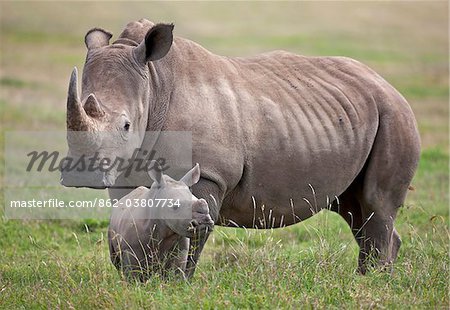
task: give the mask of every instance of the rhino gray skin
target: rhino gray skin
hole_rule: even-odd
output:
[[[117,269],[128,279],[137,279],[141,281],[146,281],[154,271],[164,275],[169,269],[184,274],[190,241],[194,236],[194,232],[206,230],[211,231],[214,224],[209,214],[209,209],[205,200],[194,197],[188,188],[200,180],[200,170],[198,164],[190,171],[179,181],[175,180],[161,172],[160,168],[150,170],[149,174],[153,181],[151,188],[139,187],[120,199],[113,210],[108,231],[109,245],[111,260]],[[170,206],[168,200],[163,206],[149,205],[150,201],[157,202],[157,199],[171,199]],[[156,163],[152,162],[151,167]]]
[[[121,138],[124,126],[130,124],[130,131],[140,134],[146,131],[191,131],[193,135],[193,161],[201,164],[201,179],[192,189],[194,195],[207,201],[215,225],[261,228],[281,227],[299,222],[326,208],[336,211],[348,222],[360,247],[359,270],[362,274],[373,261],[385,265],[395,260],[401,241],[394,227],[397,210],[403,203],[418,163],[420,151],[420,140],[414,115],[406,100],[387,82],[375,72],[359,62],[345,57],[306,57],[283,51],[276,51],[245,58],[217,56],[190,40],[172,36],[173,25],[155,24],[143,19],[129,24],[114,44],[109,44],[111,34],[101,29],[93,29],[85,36],[88,52],[83,74],[81,100],[76,91],[77,74],[74,70],[69,88],[67,130],[109,130],[117,133],[116,140],[97,146],[100,151],[106,149],[111,153],[120,153],[139,146],[144,137],[131,142]],[[189,256],[186,271],[188,276],[192,275],[208,234],[204,234]],[[121,179],[120,175],[108,175],[98,179],[98,187],[107,187]],[[128,191],[110,188],[110,197],[121,198]],[[70,184],[70,175],[65,175],[62,182]]]

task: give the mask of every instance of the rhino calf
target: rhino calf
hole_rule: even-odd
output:
[[[113,264],[128,280],[135,279],[145,281],[153,272],[158,272],[164,275],[167,271],[171,270],[184,275],[190,243],[196,232],[207,230],[212,230],[214,224],[209,214],[208,205],[204,199],[199,199],[192,194],[189,187],[197,183],[200,177],[200,169],[198,164],[193,168],[181,179],[177,181],[162,173],[159,167],[153,162],[149,165],[155,167],[148,172],[154,182],[150,188],[141,186],[122,198],[116,205],[112,213],[108,232],[110,255]],[[155,201],[165,201],[164,205],[149,205]],[[148,206],[143,206],[141,202],[145,202]]]

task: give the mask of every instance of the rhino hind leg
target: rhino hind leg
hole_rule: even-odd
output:
[[[382,216],[376,216],[375,213],[371,213],[371,216],[367,217],[361,232],[360,251],[358,262],[358,271],[364,275],[370,267],[381,266],[384,268],[391,266],[396,257],[393,256],[391,251],[393,247],[394,217],[386,218]],[[397,250],[395,254],[398,252],[398,247]]]
[[[391,213],[388,217],[372,213],[368,214],[358,192],[354,190],[348,190],[339,197],[339,203],[335,203],[331,210],[337,212],[346,220],[352,231],[354,237],[360,248],[357,271],[362,274],[366,273],[368,268],[378,265],[389,266],[395,261],[401,244],[400,236],[393,226],[396,215]]]
[[[391,266],[397,257],[401,242],[400,237],[394,227],[394,223],[398,209],[403,205],[409,187],[417,167],[420,154],[420,143],[413,116],[405,109],[400,113],[399,111],[395,116],[385,117],[381,116],[377,135],[370,155],[366,164],[359,200],[363,222],[361,229],[359,264],[360,273],[365,273],[370,266]]]
[[[387,266],[391,265],[396,258],[401,244],[401,240],[399,235],[393,226],[397,208],[391,208],[392,210],[386,213],[384,211],[376,212],[369,211],[378,207],[367,204],[364,200],[363,189],[363,182],[358,177],[353,184],[346,190],[332,206],[331,210],[341,215],[344,220],[348,223],[356,241],[360,248],[357,271],[362,274],[366,273],[368,268],[378,265]],[[381,209],[386,205],[382,205]]]
[[[400,246],[399,237],[393,226],[396,211],[387,213],[381,212],[369,212],[372,208],[364,201],[364,182],[357,180],[352,186],[339,197],[339,203],[334,205],[333,210],[340,214],[346,221],[350,227],[356,241],[360,248],[357,271],[362,274],[365,274],[369,268],[378,265],[384,266],[389,265],[395,260]]]
[[[393,117],[385,118],[381,117],[378,132],[370,155],[363,170],[353,183],[339,198],[339,204],[335,203],[332,210],[338,212],[347,222],[351,227],[354,236],[360,247],[358,263],[358,271],[364,275],[371,266],[378,266],[389,267],[396,260],[401,243],[400,236],[393,226],[399,208],[403,204],[411,181],[417,167],[420,151],[420,143],[414,120],[408,117],[406,112],[398,118]]]

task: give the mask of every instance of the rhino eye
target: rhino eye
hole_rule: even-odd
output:
[[[131,124],[129,121],[127,121],[124,126],[124,130],[127,131],[129,131]]]

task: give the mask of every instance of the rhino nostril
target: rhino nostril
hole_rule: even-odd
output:
[[[190,223],[190,226],[194,227],[194,228],[198,226],[199,225],[198,221],[194,219],[194,221],[193,219]]]

